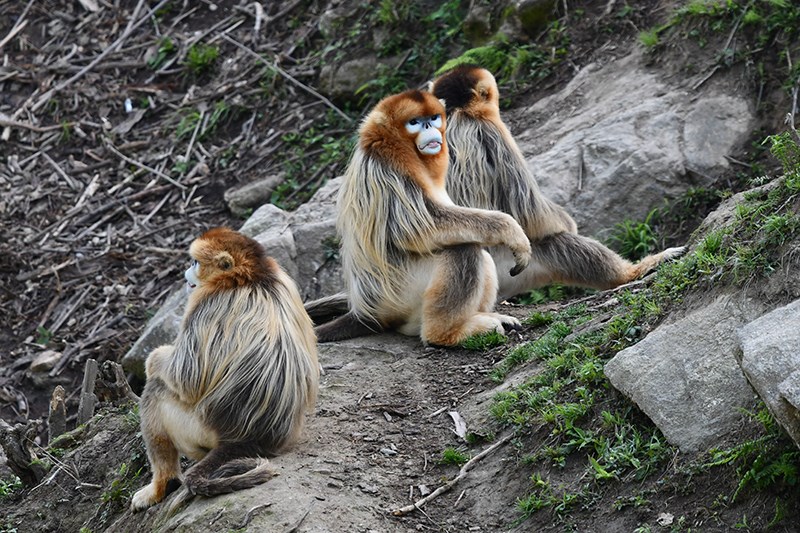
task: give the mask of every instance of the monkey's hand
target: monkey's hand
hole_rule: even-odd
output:
[[[514,254],[514,266],[509,273],[511,276],[515,276],[527,268],[531,258],[531,241],[529,241],[527,236],[523,233],[522,235],[523,239],[513,245],[509,242],[509,248],[511,248],[511,253]]]
[[[507,243],[512,252],[515,261],[515,265],[510,271],[511,277],[518,275],[528,266],[532,253],[530,241],[520,226],[512,219],[513,224],[512,237]]]

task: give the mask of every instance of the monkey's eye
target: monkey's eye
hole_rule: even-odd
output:
[[[405,123],[405,127],[407,131],[411,134],[415,134],[419,132],[422,128],[422,121],[425,121],[418,118],[414,118]]]
[[[433,127],[440,128],[442,123],[441,120],[441,115],[437,114],[430,117],[430,123]]]

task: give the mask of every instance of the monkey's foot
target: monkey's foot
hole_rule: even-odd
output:
[[[517,331],[522,329],[522,325],[520,321],[514,317],[497,313],[492,313],[497,316],[503,326],[504,332],[513,331]]]
[[[152,482],[136,492],[132,498],[130,508],[134,512],[143,510],[159,502],[161,498],[158,498],[158,491],[155,483]]]
[[[681,246],[675,247],[668,248],[661,252],[661,256],[662,260],[668,260],[676,258],[681,256],[685,254],[687,250],[685,246]]]
[[[505,332],[522,328],[521,323],[515,318],[510,316],[497,313],[480,313],[471,318],[467,328],[468,336],[490,332],[494,331],[501,334],[505,334]]]

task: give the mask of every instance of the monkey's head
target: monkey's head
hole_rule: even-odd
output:
[[[445,127],[445,112],[444,103],[430,93],[413,89],[384,98],[376,105],[363,122],[360,132],[360,141],[362,149],[368,153],[381,158],[404,170],[415,167],[414,161],[421,161],[425,166],[436,165],[441,160],[447,161],[447,150],[444,137]]]
[[[189,252],[192,258],[192,264],[186,271],[187,286],[190,291],[199,287],[211,291],[231,289],[259,282],[270,276],[270,270],[266,260],[266,254],[262,246],[256,241],[240,233],[225,227],[219,227],[207,231],[192,242]]]
[[[447,72],[432,82],[430,89],[436,98],[445,99],[450,111],[461,111],[475,118],[484,119],[490,119],[499,118],[499,92],[495,78],[488,70],[474,65],[461,65]]]

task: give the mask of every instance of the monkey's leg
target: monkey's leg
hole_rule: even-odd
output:
[[[496,295],[496,286],[493,263],[490,256],[477,245],[462,245],[448,248],[438,253],[430,282],[423,297],[423,316],[421,336],[423,341],[436,345],[453,346],[458,344],[469,336],[490,331],[504,332],[506,328],[514,328],[519,324],[514,318],[490,312]]]
[[[146,383],[141,399],[140,407],[141,427],[152,472],[152,482],[136,492],[131,501],[131,509],[135,511],[142,510],[163,500],[170,490],[177,486],[176,482],[180,477],[180,470],[179,453],[166,428],[162,421],[160,405],[161,399],[166,395],[172,394],[164,385],[160,379],[154,378]]]
[[[257,456],[260,450],[260,446],[250,443],[223,443],[211,451],[201,460],[188,470],[185,475],[184,484],[190,494],[208,496],[242,490],[266,482],[274,476],[267,459]]]
[[[586,287],[604,290],[633,281],[650,271],[663,261],[676,257],[683,253],[683,248],[670,248],[660,253],[649,256],[638,263],[634,264],[626,260],[596,240],[572,233],[558,233],[532,242],[534,261],[518,278],[511,278],[503,275],[502,264],[509,264],[510,257],[504,262],[502,258],[502,251],[498,250],[497,259],[501,286],[500,291],[501,297],[509,297],[524,291],[552,283]]]

